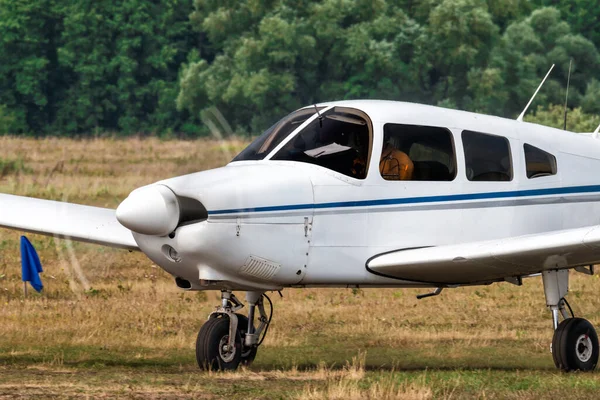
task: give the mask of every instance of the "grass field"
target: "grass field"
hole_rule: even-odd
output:
[[[446,290],[438,297],[417,301],[415,290],[292,289],[271,297],[275,304],[274,319],[267,338],[251,368],[225,374],[200,372],[195,365],[194,348],[197,331],[220,298],[217,292],[180,292],[166,273],[140,254],[77,243],[71,245],[48,237],[29,235],[43,262],[44,293],[25,296],[20,278],[19,233],[0,229],[0,398],[106,397],[143,398],[291,398],[310,399],[333,398],[455,398],[566,398],[596,398],[600,387],[600,374],[563,374],[555,370],[549,350],[552,331],[540,278],[528,279],[521,288],[508,284]],[[115,208],[133,188],[176,175],[223,165],[245,144],[241,142],[132,140],[103,139],[80,141],[61,139],[44,140],[0,138],[0,192],[33,196]],[[600,320],[600,279],[573,273],[569,298],[576,314],[587,318],[598,327]]]

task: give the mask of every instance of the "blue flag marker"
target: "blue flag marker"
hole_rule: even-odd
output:
[[[43,272],[39,258],[35,249],[28,239],[24,236],[21,236],[20,246],[22,262],[22,281],[27,282],[29,281],[34,289],[39,292],[43,289],[43,285],[39,276],[39,273]]]

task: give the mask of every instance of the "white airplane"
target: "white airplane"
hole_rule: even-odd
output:
[[[591,323],[566,311],[569,270],[593,275],[593,264],[600,263],[600,142],[595,135],[579,134],[502,118],[409,103],[382,101],[343,101],[306,107],[289,114],[258,138],[224,167],[169,179],[136,189],[115,210],[0,194],[0,226],[143,252],[175,278],[176,285],[183,290],[221,290],[222,303],[200,330],[196,345],[197,362],[202,369],[236,369],[240,363],[251,363],[271,323],[272,305],[264,292],[307,287],[396,288],[430,287],[436,289],[420,298],[440,294],[444,288],[505,282],[520,285],[524,277],[542,273],[547,307],[551,309],[554,331],[552,354],[556,366],[563,370],[593,370],[599,355],[598,337]],[[232,291],[246,291],[247,316],[237,313],[243,305]]]

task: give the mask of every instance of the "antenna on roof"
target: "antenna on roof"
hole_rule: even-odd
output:
[[[599,136],[598,135],[600,132],[600,124],[593,133],[593,137],[595,138]]]
[[[572,67],[573,60],[571,57],[569,68],[568,76],[568,80],[566,90],[565,104],[564,111],[564,125],[563,130],[567,131],[567,125],[568,105],[568,97],[570,82]]]
[[[523,111],[519,116],[516,121],[522,122],[525,114],[527,111],[532,102],[543,85],[548,77],[555,66],[555,64],[553,64],[544,78],[540,84],[530,100]]]

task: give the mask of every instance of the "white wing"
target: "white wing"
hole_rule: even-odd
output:
[[[47,200],[4,194],[0,194],[0,227],[53,236],[131,250],[139,250],[130,230],[120,225],[115,216],[115,210]]]
[[[367,261],[367,269],[376,274],[400,279],[433,283],[444,285],[482,283],[497,281],[504,278],[521,276],[538,273],[544,270],[571,268],[600,263],[600,225],[581,228],[564,230],[496,240],[425,248],[400,250],[376,256]]]

